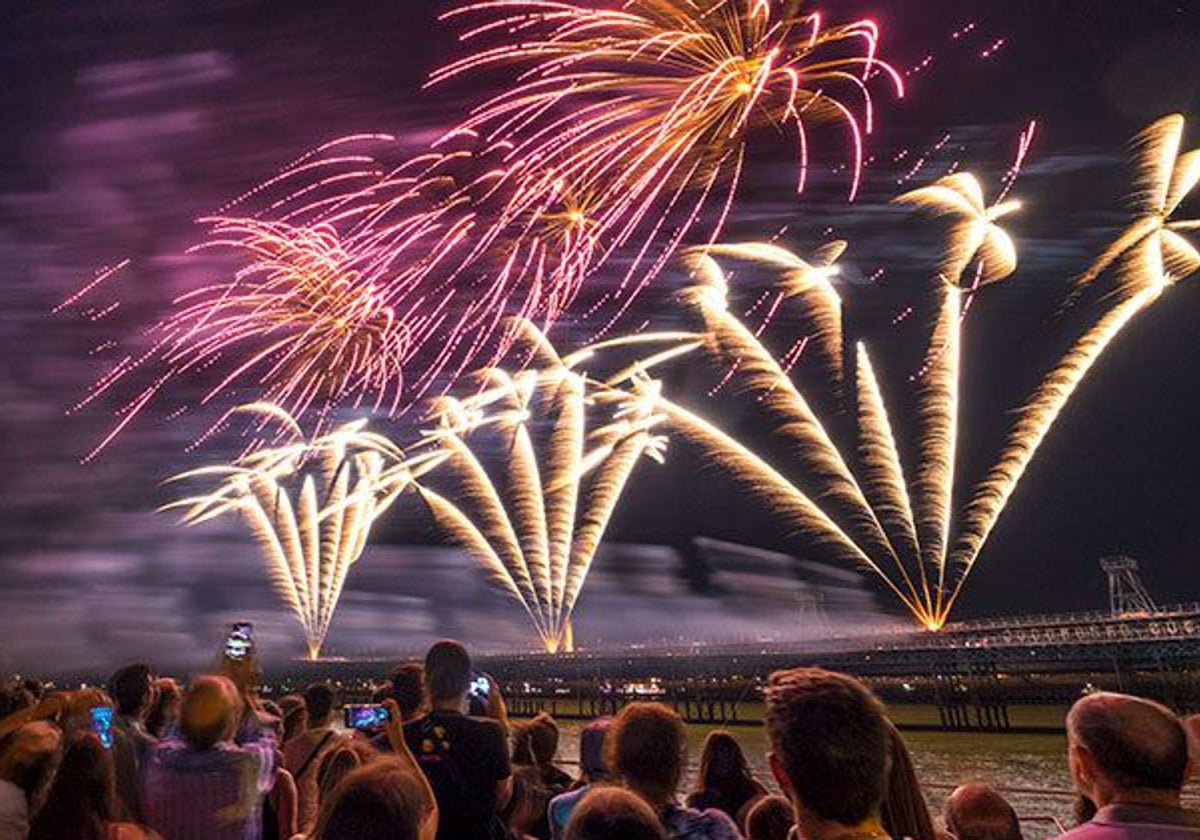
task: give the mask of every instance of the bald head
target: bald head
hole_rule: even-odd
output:
[[[1096,693],[1083,698],[1073,706],[1067,717],[1067,729],[1073,752],[1073,760],[1080,764],[1084,775],[1092,776],[1116,794],[1145,791],[1178,793],[1184,784],[1189,768],[1188,738],[1178,717],[1163,705],[1145,699],[1113,693]]]
[[[986,784],[971,783],[960,786],[952,792],[946,803],[944,816],[947,828],[958,840],[1023,840],[1018,818],[1012,806],[997,792]]]
[[[232,736],[239,700],[237,689],[230,679],[219,676],[205,676],[196,679],[188,688],[182,701],[180,713],[180,728],[187,742],[198,749],[207,749]]]

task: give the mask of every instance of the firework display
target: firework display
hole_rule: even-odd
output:
[[[572,649],[571,617],[605,530],[633,470],[642,456],[662,460],[665,440],[653,430],[665,419],[655,408],[659,385],[648,377],[648,366],[696,346],[684,342],[617,375],[618,385],[590,379],[575,368],[600,348],[586,348],[562,359],[533,326],[526,323],[526,333],[537,345],[538,358],[531,367],[513,374],[495,368],[483,372],[488,388],[468,398],[445,397],[436,404],[437,425],[424,434],[438,468],[415,486],[440,528],[455,542],[468,551],[529,616],[546,652]],[[498,437],[503,463],[489,471],[476,449],[488,433]],[[638,343],[687,338],[665,333],[638,337]],[[434,488],[448,481],[458,489],[456,497]]]
[[[1138,139],[1135,167],[1134,222],[1081,277],[1082,284],[1094,281],[1108,266],[1115,266],[1117,302],[1069,349],[1018,413],[1004,449],[968,504],[962,534],[953,559],[969,572],[998,517],[1042,441],[1089,370],[1133,318],[1158,299],[1172,285],[1200,270],[1200,252],[1178,232],[1200,229],[1200,220],[1174,220],[1171,216],[1200,180],[1200,149],[1179,155],[1185,120],[1179,115],[1170,115],[1149,126]]]
[[[195,525],[226,514],[240,514],[249,526],[261,550],[271,582],[303,628],[309,657],[315,659],[319,654],[349,572],[364,550],[372,525],[413,478],[409,471],[416,465],[385,439],[365,430],[365,421],[355,421],[307,441],[293,418],[275,405],[255,404],[240,409],[281,423],[296,442],[249,453],[227,465],[206,467],[182,473],[173,480],[217,480],[217,486],[208,493],[171,503],[163,509],[184,508],[184,523]]]
[[[108,365],[70,412],[101,405],[113,413],[85,462],[109,448],[151,405],[198,417],[188,453],[244,420],[239,455],[174,477],[205,490],[166,505],[192,526],[233,513],[251,529],[273,586],[302,627],[308,657],[319,658],[347,580],[377,522],[402,499],[421,508],[439,536],[468,554],[529,620],[541,648],[550,654],[575,649],[573,621],[605,533],[643,457],[662,461],[669,434],[702,452],[705,462],[741,484],[804,544],[865,570],[927,631],[943,628],[1006,505],[1073,395],[1127,326],[1200,265],[1200,250],[1188,239],[1200,221],[1176,217],[1200,180],[1200,150],[1183,151],[1184,117],[1158,119],[1136,139],[1132,218],[1073,283],[1063,318],[1088,318],[1005,425],[998,453],[973,477],[964,466],[977,437],[962,428],[971,306],[1015,282],[1018,246],[1002,225],[1022,204],[1009,198],[1042,119],[1023,118],[1016,159],[992,192],[956,161],[925,180],[931,157],[951,140],[873,155],[865,148],[876,122],[876,97],[904,98],[905,78],[927,67],[933,55],[901,74],[880,53],[881,33],[874,20],[833,20],[803,0],[469,0],[440,17],[458,30],[462,54],[431,72],[426,85],[451,97],[457,88],[485,88],[459,116],[412,140],[381,133],[349,134],[320,145],[199,220],[204,232],[188,254],[205,278],[178,292],[135,335],[93,346]],[[749,169],[777,172],[782,159],[796,193],[833,183],[838,203],[855,201],[873,164],[906,168],[882,199],[938,226],[937,256],[891,327],[921,308],[919,359],[908,378],[853,316],[859,264],[842,275],[850,250],[836,219],[801,256],[783,244],[789,226],[757,233],[754,242],[725,241]],[[707,391],[764,420],[743,443],[661,370],[692,354],[712,363],[720,382]],[[101,271],[53,311],[73,308],[130,264],[127,259]]]
[[[833,24],[793,0],[650,0],[604,5],[507,1],[461,5],[445,17],[475,21],[462,40],[488,44],[432,74],[431,85],[499,70],[513,73],[512,85],[490,98],[428,148],[390,164],[402,142],[385,134],[352,135],[326,143],[220,210],[200,251],[230,254],[237,265],[226,278],[179,297],[149,333],[151,346],[126,353],[98,380],[78,409],[117,388],[134,395],[117,408],[117,422],[86,459],[104,449],[156,396],[178,386],[184,410],[220,399],[271,399],[302,419],[313,413],[322,421],[340,406],[365,406],[392,415],[451,387],[463,373],[501,360],[516,336],[504,326],[528,318],[546,329],[569,311],[601,336],[692,235],[715,241],[731,209],[745,163],[747,144],[758,128],[789,128],[797,145],[798,187],[802,189],[810,167],[811,130],[821,123],[840,123],[851,146],[851,199],[859,188],[866,136],[874,126],[872,88],[884,83],[903,95],[901,75],[877,55],[880,31],[870,20]],[[591,277],[620,258],[622,277],[574,304]],[[189,401],[191,379],[203,390]]]
[[[803,190],[808,177],[812,126],[840,122],[851,145],[850,199],[858,192],[864,157],[864,137],[873,130],[872,80],[877,77],[903,96],[902,76],[877,56],[879,29],[869,19],[833,25],[795,0],[644,0],[611,5],[505,0],[465,4],[444,16],[472,22],[462,41],[493,43],[433,73],[431,85],[498,68],[518,68],[515,84],[479,105],[457,130],[476,132],[507,147],[505,177],[521,184],[499,220],[529,218],[534,239],[562,224],[577,231],[571,244],[593,252],[582,266],[568,255],[546,277],[557,308],[570,303],[584,274],[603,264],[615,250],[629,245],[635,256],[607,300],[614,309],[609,324],[703,220],[705,209],[717,209],[699,237],[714,241],[724,224],[746,163],[747,144],[757,127],[785,128],[793,134],[797,152],[797,190]],[[547,196],[556,200],[557,210],[542,208]],[[542,253],[532,241],[529,253]]]
[[[1105,268],[1114,266],[1118,298],[1063,356],[1018,413],[1000,457],[974,489],[955,530],[953,519],[959,414],[964,293],[1009,276],[1017,269],[1015,244],[995,222],[1020,206],[1011,200],[987,208],[978,180],[964,172],[900,196],[896,202],[951,218],[935,289],[938,303],[918,381],[914,480],[908,481],[881,388],[865,343],[855,344],[857,466],[862,484],[814,412],[806,396],[759,338],[761,331],[748,328],[730,310],[726,277],[714,255],[769,264],[784,275],[776,282],[782,290],[795,285],[791,272],[809,264],[773,245],[751,244],[703,249],[690,254],[695,286],[685,295],[707,325],[706,348],[723,362],[761,406],[783,418],[776,434],[788,438],[794,458],[789,473],[819,487],[819,505],[799,485],[732,437],[717,434],[685,408],[663,412],[677,432],[695,441],[815,541],[831,543],[842,556],[876,573],[924,627],[936,631],[945,623],[984,542],[1042,441],[1091,367],[1131,320],[1159,297],[1169,285],[1200,269],[1200,256],[1177,231],[1200,227],[1196,222],[1171,220],[1171,214],[1200,178],[1194,154],[1178,156],[1183,121],[1171,116],[1152,125],[1139,139],[1137,220],[1083,277],[1089,283]],[[829,321],[829,291],[800,305]]]

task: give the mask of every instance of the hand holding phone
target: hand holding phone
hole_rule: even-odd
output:
[[[362,731],[372,731],[380,729],[388,723],[391,718],[391,714],[387,706],[380,704],[349,704],[344,707],[344,723],[347,728]]]
[[[238,622],[233,624],[225,642],[224,654],[227,659],[234,661],[242,661],[248,658],[253,652],[253,625],[249,622]]]
[[[92,730],[98,737],[102,746],[106,749],[111,749],[113,745],[113,729],[114,709],[109,706],[95,706],[90,709],[91,723]]]

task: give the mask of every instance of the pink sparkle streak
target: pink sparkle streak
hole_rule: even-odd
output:
[[[299,157],[207,218],[211,235],[196,248],[232,256],[231,274],[183,297],[149,331],[153,349],[123,361],[100,378],[81,406],[120,383],[137,392],[100,450],[164,388],[207,370],[202,405],[233,395],[272,400],[296,417],[329,415],[340,405],[368,405],[395,415],[426,395],[442,392],[467,370],[499,358],[515,338],[506,318],[517,314],[549,328],[574,306],[597,318],[599,334],[613,327],[683,245],[719,238],[739,190],[747,147],[757,135],[794,141],[800,191],[806,184],[815,130],[826,123],[849,139],[850,201],[860,189],[867,140],[874,128],[876,87],[903,98],[904,77],[879,55],[881,34],[874,20],[834,22],[792,0],[481,0],[453,9],[442,18],[465,23],[459,40],[475,50],[432,73],[428,85],[506,72],[510,80],[425,150],[398,163],[383,160],[398,142],[389,134],[363,133],[337,138]],[[603,290],[592,278],[621,261],[616,286]]]

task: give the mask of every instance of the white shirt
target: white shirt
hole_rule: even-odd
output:
[[[6,780],[0,779],[0,840],[27,840],[29,831],[28,816],[28,806],[24,792],[21,788]]]

